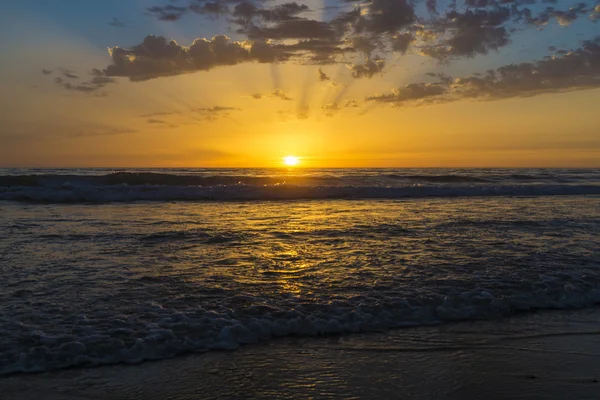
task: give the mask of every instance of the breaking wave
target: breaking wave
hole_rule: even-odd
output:
[[[94,366],[162,359],[184,354],[218,350],[233,350],[244,344],[250,344],[281,336],[309,336],[380,331],[395,328],[440,324],[444,322],[495,318],[519,312],[540,309],[564,309],[583,308],[600,303],[600,290],[593,285],[581,282],[580,287],[551,278],[531,284],[530,291],[518,291],[497,295],[485,290],[467,290],[457,296],[443,296],[408,299],[400,297],[374,302],[362,295],[354,299],[332,301],[328,303],[299,303],[293,309],[266,304],[257,298],[232,293],[229,302],[237,307],[213,310],[196,307],[180,310],[168,308],[152,302],[138,305],[137,314],[104,316],[101,312],[94,316],[79,315],[72,321],[74,333],[53,335],[34,330],[22,322],[4,321],[5,328],[20,332],[22,342],[27,344],[27,348],[11,350],[0,357],[0,375],[15,373],[39,372],[77,366]],[[163,283],[159,277],[142,277],[143,282]]]
[[[527,175],[483,176],[458,174],[430,174],[416,175],[380,174],[376,176],[360,175],[331,176],[327,175],[315,176],[182,175],[155,173],[142,173],[121,172],[102,175],[0,175],[0,200],[50,203],[162,201],[292,200],[297,199],[389,199],[435,197],[504,196],[589,195],[600,195],[600,183],[574,179],[565,184],[565,179],[543,178]]]

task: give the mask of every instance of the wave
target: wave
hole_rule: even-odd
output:
[[[300,177],[288,177],[290,178],[235,175],[180,175],[161,173],[153,173],[117,172],[104,175],[54,175],[50,174],[28,175],[10,175],[0,176],[0,187],[12,187],[19,186],[32,187],[36,186],[55,187],[76,185],[83,186],[100,186],[123,185],[137,186],[142,185],[179,186],[207,186],[243,184],[254,185],[272,184],[283,183],[290,179],[299,181]]]
[[[347,170],[335,171],[329,170],[304,172],[295,175],[290,172],[265,171],[259,172],[248,170],[228,170],[221,173],[202,171],[181,174],[158,172],[117,172],[95,175],[91,172],[86,174],[36,174],[0,175],[0,188],[17,187],[58,187],[81,186],[113,186],[118,185],[141,186],[147,185],[166,186],[197,186],[266,185],[286,184],[310,186],[365,186],[369,184],[376,186],[384,186],[401,182],[409,183],[470,184],[482,184],[489,183],[508,184],[522,182],[557,183],[589,183],[588,178],[596,183],[600,177],[595,171],[577,171],[551,173],[545,170],[534,171],[526,174],[507,171],[466,170],[462,171],[433,170],[426,173],[416,173],[412,170],[397,170],[392,172],[384,170]]]
[[[409,185],[393,187],[365,186],[308,186],[284,184],[266,185],[196,186],[163,186],[146,184],[144,185],[129,185],[38,187],[17,186],[0,188],[0,200],[22,202],[59,203],[90,203],[149,201],[224,201],[330,199],[390,199],[440,197],[523,196],[590,195],[600,195],[600,185],[454,185],[450,186],[434,185]]]
[[[426,298],[407,299],[399,297],[373,302],[362,296],[358,299],[335,300],[325,303],[301,303],[292,308],[283,308],[263,302],[252,296],[239,294],[229,297],[229,303],[240,306],[218,310],[211,310],[196,306],[185,309],[173,309],[151,302],[138,305],[135,313],[108,315],[78,315],[73,322],[73,331],[68,334],[49,334],[17,321],[3,320],[4,329],[15,329],[21,333],[20,346],[0,355],[0,375],[39,372],[72,367],[86,367],[124,363],[139,363],[146,360],[157,360],[185,354],[217,350],[235,350],[241,346],[284,336],[312,336],[380,331],[399,328],[441,324],[446,322],[498,318],[516,313],[544,309],[568,309],[583,308],[600,304],[600,289],[589,283],[558,282],[547,279],[530,284],[529,291],[518,290],[512,293],[497,293],[493,290],[473,289],[451,296],[440,295]],[[157,281],[161,277],[141,277],[142,281]]]
[[[431,183],[481,183],[490,182],[490,180],[486,178],[476,176],[460,175],[456,174],[444,175],[399,175],[391,174],[385,176],[402,180],[406,180],[413,181]]]

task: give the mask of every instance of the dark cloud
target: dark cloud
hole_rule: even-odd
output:
[[[416,21],[415,11],[412,5],[407,0],[370,0],[363,9],[358,7],[351,11],[340,15],[332,21],[332,24],[343,30],[350,29],[356,33],[373,33],[377,34],[388,33],[392,34],[410,25]]]
[[[151,35],[147,36],[142,43],[129,49],[115,47],[108,49],[113,62],[100,72],[106,77],[127,77],[134,81],[141,81],[159,77],[176,75],[215,68],[221,66],[234,65],[246,62],[273,63],[284,62],[294,58],[312,64],[325,64],[337,62],[336,57],[341,54],[355,52],[353,48],[345,46],[342,42],[333,39],[333,32],[328,30],[322,31],[309,27],[326,26],[326,24],[310,20],[296,19],[259,31],[255,30],[256,35],[250,34],[253,40],[241,41],[233,41],[224,35],[218,35],[209,40],[204,38],[198,38],[189,46],[183,46],[172,40],[168,41],[165,37]],[[300,39],[296,43],[286,44],[271,40],[282,37],[296,37]]]
[[[409,102],[413,103],[418,102],[427,102],[431,99],[439,99],[449,91],[449,85],[438,83],[411,83],[402,88],[394,89],[391,94],[371,96],[366,99],[369,101],[385,102],[399,104]]]
[[[440,60],[457,57],[472,57],[478,54],[485,54],[492,50],[496,50],[510,43],[509,32],[503,24],[507,23],[511,17],[510,9],[505,7],[499,7],[492,10],[468,10],[463,13],[452,11],[447,14],[444,19],[437,23],[436,29],[450,36],[433,45],[426,45],[421,48],[421,53]]]
[[[600,88],[600,36],[593,40],[584,41],[580,48],[557,55],[550,56],[540,61],[529,63],[512,64],[488,71],[485,75],[476,74],[466,77],[453,80],[444,75],[430,74],[438,78],[438,82],[428,83],[412,83],[402,88],[396,89],[390,94],[371,96],[367,100],[376,102],[393,103],[397,105],[410,104],[415,105],[454,101],[462,99],[495,100],[518,97],[527,97],[547,93],[570,91],[595,88]]]
[[[568,26],[579,17],[594,12],[594,8],[589,6],[585,3],[578,3],[578,4],[566,10],[558,10],[553,7],[549,7],[539,14],[534,16],[532,11],[528,8],[526,8],[520,11],[520,17],[528,23],[537,26],[542,26],[547,24],[551,19],[555,19],[558,24],[562,26]]]
[[[437,14],[437,1],[435,0],[426,0],[426,6],[428,11],[432,14]]]
[[[171,4],[163,6],[154,6],[146,9],[146,14],[156,18],[161,21],[177,21],[185,15],[190,13],[206,16],[217,17],[225,15],[230,15],[234,17],[233,21],[239,24],[244,25],[248,24],[253,18],[259,18],[265,21],[281,21],[292,18],[295,15],[309,10],[308,6],[295,3],[287,3],[274,6],[270,8],[261,8],[256,4],[262,1],[253,0],[191,0],[185,5],[175,5]]]
[[[391,37],[392,46],[392,50],[404,54],[408,51],[409,46],[416,41],[416,37],[410,32],[403,33],[399,33]]]
[[[73,90],[85,93],[89,93],[94,92],[98,89],[97,87],[84,84],[79,84],[75,85],[70,83],[64,83],[61,85],[65,88],[69,90]]]
[[[376,59],[366,59],[364,63],[360,64],[354,64],[349,66],[350,69],[354,78],[361,78],[365,77],[370,78],[376,74],[381,73],[385,65],[385,60],[374,58]]]
[[[245,62],[275,62],[285,60],[288,56],[282,52],[275,49],[268,41],[258,40],[250,42],[237,42],[224,35],[215,36],[210,40],[203,38],[196,39],[189,47],[181,46],[172,40],[168,41],[162,36],[149,35],[144,39],[143,43],[130,49],[115,47],[108,50],[114,63],[103,69],[104,75],[109,77],[118,76],[127,77],[134,81],[140,81],[165,76],[169,76],[209,69],[219,66],[234,65]]]
[[[327,64],[341,62],[340,55],[351,49],[361,52],[369,59],[376,49],[384,55],[390,51],[406,54],[411,46],[418,46],[420,54],[445,62],[462,57],[472,57],[502,48],[511,42],[511,34],[515,29],[514,24],[521,21],[528,25],[542,25],[552,17],[565,27],[579,16],[591,12],[590,18],[596,18],[599,13],[585,3],[579,3],[564,11],[548,7],[535,17],[531,9],[539,10],[539,4],[555,4],[556,0],[464,0],[464,2],[423,0],[430,16],[417,16],[415,7],[421,1],[413,0],[366,0],[359,4],[353,0],[342,0],[339,5],[329,9],[341,9],[340,14],[325,21],[304,18],[299,15],[311,11],[307,5],[297,2],[289,2],[266,7],[267,2],[260,0],[188,0],[187,4],[180,3],[147,8],[148,13],[162,20],[176,20],[186,13],[195,12],[199,14],[230,15],[230,22],[242,26],[237,32],[245,35],[252,40],[273,40],[287,42],[274,44],[280,51],[295,53],[281,59],[272,54],[259,58],[265,62],[288,61],[304,47],[303,61],[315,64]],[[309,48],[308,42],[321,42],[319,47]],[[154,71],[159,76],[168,75],[167,72]],[[297,40],[297,43],[289,43],[290,39]],[[265,45],[261,44],[261,50],[266,50]],[[347,43],[345,48],[339,43]],[[348,10],[354,4],[354,9]]]
[[[90,71],[90,79],[78,82],[74,81],[80,79],[80,77],[69,70],[60,67],[61,75],[54,79],[54,83],[69,91],[74,91],[88,94],[93,93],[97,96],[106,96],[105,92],[98,91],[103,88],[108,84],[116,83],[115,79],[105,75],[103,71],[95,68]],[[49,75],[54,71],[43,69],[42,74]]]
[[[297,60],[306,60],[306,63],[311,64],[330,64],[338,62],[338,57],[348,53],[356,52],[354,48],[346,46],[344,42],[336,40],[328,40],[310,39],[308,40],[299,40],[293,44],[280,44],[274,45],[274,48],[287,54],[292,54]]]
[[[274,97],[278,98],[282,100],[289,101],[293,99],[291,98],[280,89],[277,89],[271,93],[271,96]]]
[[[179,125],[171,123],[161,119],[151,118],[150,118],[146,120],[147,124],[162,126],[171,128],[175,128],[179,127]]]
[[[267,21],[275,22],[293,19],[293,17],[299,14],[304,12],[309,11],[309,7],[304,4],[299,4],[295,2],[291,2],[275,6],[271,8],[259,10],[260,17]]]
[[[249,1],[242,1],[234,7],[232,14],[234,18],[233,22],[243,26],[247,26],[258,18],[264,22],[280,22],[295,19],[298,14],[309,11],[309,7],[303,4],[299,4],[295,2],[286,3],[274,6],[270,8],[262,8]]]
[[[306,19],[291,19],[282,21],[271,27],[262,27],[254,26],[242,32],[247,34],[249,38],[253,39],[257,38],[274,39],[311,39],[332,40],[336,38],[336,33],[328,23]]]
[[[70,82],[66,82],[63,78],[58,77],[53,81],[57,84],[65,89],[72,91],[75,91],[83,93],[91,93],[96,92],[105,85],[101,83],[94,83],[92,79],[92,81],[75,84]]]
[[[329,76],[324,72],[323,72],[321,68],[318,69],[319,80],[322,81],[329,81],[331,80]]]
[[[561,55],[554,55],[537,62],[506,65],[488,73],[483,77],[469,77],[456,80],[454,90],[462,97],[493,99],[527,96],[550,92],[569,91],[588,88],[600,88],[600,36],[593,40],[583,42],[580,48]]]
[[[370,57],[372,52],[379,46],[381,45],[377,37],[373,37],[364,35],[357,35],[349,38],[347,42],[349,43],[352,48],[366,56],[366,57]]]

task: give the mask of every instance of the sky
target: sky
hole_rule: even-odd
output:
[[[594,1],[547,0],[156,0],[12,0],[0,16],[2,62],[0,68],[0,167],[281,167],[283,156],[298,156],[302,167],[600,167],[600,2]]]

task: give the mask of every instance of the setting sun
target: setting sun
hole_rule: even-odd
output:
[[[299,162],[299,161],[298,157],[292,156],[287,156],[283,158],[283,161],[286,166],[296,166]]]

